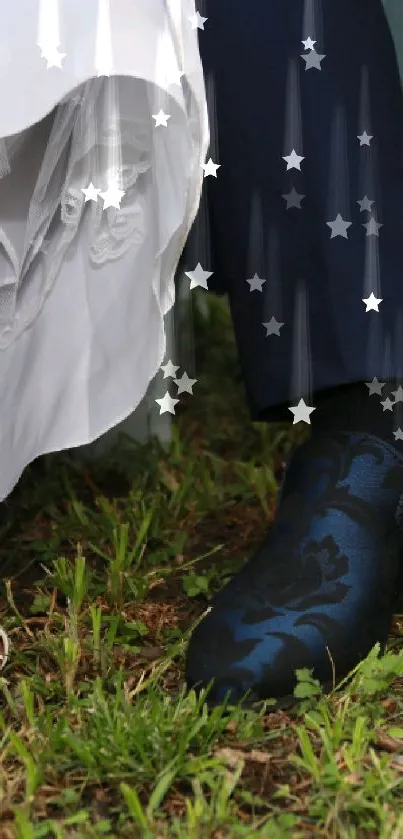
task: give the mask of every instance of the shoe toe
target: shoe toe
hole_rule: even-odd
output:
[[[238,703],[247,693],[249,701],[290,697],[294,692],[297,670],[307,668],[326,690],[348,674],[370,651],[377,641],[383,648],[387,641],[403,553],[403,535],[393,520],[403,481],[403,469],[394,452],[380,441],[342,434],[339,440],[307,443],[294,458],[285,480],[275,523],[261,547],[212,602],[212,609],[202,620],[193,634],[187,651],[185,671],[187,686],[198,690],[209,687],[208,704],[221,703],[226,697],[231,704]]]

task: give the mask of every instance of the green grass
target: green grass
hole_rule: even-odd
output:
[[[403,838],[403,655],[400,651],[403,623],[397,615],[387,655],[380,659],[375,651],[356,670],[351,680],[325,698],[307,671],[300,671],[297,693],[301,703],[286,712],[270,702],[256,710],[218,708],[209,713],[203,700],[183,690],[183,663],[188,634],[208,606],[208,596],[222,586],[258,544],[272,518],[276,486],[288,448],[302,436],[299,429],[250,423],[226,306],[222,299],[210,298],[210,324],[197,324],[197,382],[193,396],[184,396],[171,444],[165,448],[154,440],[142,447],[125,441],[107,463],[84,467],[73,454],[52,455],[32,464],[0,511],[0,562],[4,578],[0,619],[12,642],[10,659],[0,675],[0,839],[91,839],[95,837],[225,839],[229,837],[358,837]]]

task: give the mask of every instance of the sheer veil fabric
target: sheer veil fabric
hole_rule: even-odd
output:
[[[199,205],[209,136],[206,100],[196,30],[190,21],[197,11],[192,0],[20,0],[5,4],[0,31],[0,389],[0,500],[13,489],[26,465],[42,454],[89,443],[128,416],[140,402],[165,356],[164,316],[175,302],[174,273]],[[99,192],[97,200],[87,200],[82,190],[92,184]],[[165,126],[152,117],[161,112],[170,116]],[[124,195],[115,207],[115,189]]]

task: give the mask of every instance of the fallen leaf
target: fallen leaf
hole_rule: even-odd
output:
[[[227,764],[234,768],[239,761],[246,762],[254,762],[265,765],[270,761],[271,757],[269,753],[256,750],[246,751],[227,747],[216,750],[214,753],[217,757],[222,757]]]
[[[381,729],[376,729],[376,745],[388,752],[403,752],[403,740],[393,738],[387,734]]]

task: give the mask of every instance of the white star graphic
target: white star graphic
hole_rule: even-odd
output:
[[[315,44],[317,43],[316,40],[311,40],[313,39],[309,36],[306,40],[302,40],[302,44],[303,44],[305,50],[313,50]]]
[[[394,433],[393,431],[393,435],[395,439],[396,440],[403,440],[403,432],[401,428],[399,427]]]
[[[152,118],[156,120],[155,127],[161,126],[167,127],[167,121],[171,118],[170,115],[164,113],[162,109],[160,109],[160,111],[156,114],[152,115]]]
[[[385,385],[385,381],[384,383],[379,382],[379,381],[375,376],[372,381],[373,382],[367,383],[366,384],[366,385],[369,389],[369,395],[382,395],[382,389]]]
[[[331,239],[337,236],[341,236],[348,239],[347,229],[351,226],[352,223],[344,220],[340,214],[338,214],[334,221],[325,223],[331,228]]]
[[[369,135],[365,130],[362,135],[357,135],[357,137],[360,141],[360,146],[366,145],[370,146],[370,141],[372,140],[374,135]]]
[[[251,292],[257,290],[262,293],[262,285],[267,281],[264,279],[259,278],[257,274],[255,273],[252,279],[247,279],[246,281],[250,286],[250,290]]]
[[[212,161],[211,157],[208,162],[204,164],[202,164],[202,168],[204,169],[204,177],[211,175],[215,177],[217,177],[217,171],[219,167],[220,169],[221,164],[216,164]]]
[[[93,184],[92,181],[89,186],[85,189],[80,190],[84,193],[85,198],[85,202],[92,200],[93,201],[97,201],[99,195],[101,191],[100,189],[96,189]]]
[[[179,368],[179,366],[174,365],[171,360],[169,360],[166,365],[161,365],[160,369],[164,371],[164,379],[170,377],[175,378],[177,371]]]
[[[373,310],[377,312],[379,312],[379,306],[380,302],[383,302],[383,298],[376,298],[372,292],[369,297],[361,300],[366,304],[366,312]]]
[[[48,46],[41,49],[41,57],[47,61],[47,69],[50,69],[52,67],[56,67],[62,70],[62,62],[66,55],[66,54],[59,52],[59,47],[54,47]]]
[[[284,323],[278,322],[275,317],[271,317],[270,321],[262,324],[266,328],[267,332],[265,337],[272,335],[280,336],[280,331]]]
[[[116,209],[120,209],[120,203],[124,195],[125,195],[125,191],[121,190],[115,185],[110,185],[106,191],[99,193],[104,202],[103,211],[109,207],[115,207]]]
[[[203,288],[208,291],[207,279],[212,276],[213,272],[204,271],[200,263],[198,263],[194,271],[184,272],[187,277],[191,280],[190,289],[191,290],[199,286]]]
[[[191,393],[189,394],[193,395],[193,391],[192,389],[194,384],[198,382],[195,378],[194,380],[189,378],[186,372],[184,372],[181,378],[174,379],[175,383],[178,387],[178,395],[184,392]]]
[[[160,405],[160,415],[166,412],[168,412],[175,415],[175,411],[174,407],[179,401],[179,400],[171,397],[168,391],[167,391],[162,399],[155,399],[155,402]]]
[[[204,31],[204,23],[209,19],[206,17],[202,17],[199,12],[196,12],[196,14],[191,16],[190,18],[191,24],[193,30],[199,28]]]
[[[307,406],[303,399],[301,398],[297,406],[292,407],[288,408],[294,415],[293,425],[300,422],[311,424],[310,415],[316,408],[311,406]]]
[[[385,410],[392,411],[393,409],[393,405],[394,403],[389,399],[391,398],[386,398],[385,400],[380,402],[380,403],[383,407],[383,411],[387,411]]]
[[[281,158],[287,162],[287,171],[294,168],[301,171],[301,163],[306,157],[301,156],[296,153],[295,149],[293,149],[290,155],[284,156]]]

